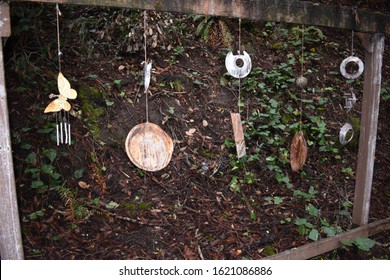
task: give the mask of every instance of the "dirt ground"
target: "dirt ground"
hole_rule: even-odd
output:
[[[16,179],[26,259],[258,259],[311,242],[306,228],[298,225],[295,220],[303,217],[319,230],[319,238],[326,238],[326,227],[341,233],[352,227],[351,217],[358,149],[356,141],[344,147],[334,144],[338,154],[322,151],[316,133],[306,135],[311,144],[303,172],[293,173],[287,160],[274,163],[288,179],[290,185],[277,180],[270,164],[273,156],[289,148],[293,130],[270,128],[269,139],[280,133],[280,144],[271,144],[260,134],[246,135],[247,153],[258,157],[241,164],[235,157],[230,112],[238,111],[238,82],[227,75],[224,60],[230,46],[237,47],[238,23],[236,19],[213,19],[208,34],[196,34],[202,20],[176,15],[161,16],[150,12],[150,21],[165,21],[170,26],[159,34],[157,46],[148,48],[148,57],[154,61],[148,102],[150,122],[160,125],[174,141],[172,160],[166,168],[157,172],[146,172],[137,168],[127,157],[124,147],[126,136],[135,125],[145,122],[146,114],[142,82],[143,50],[129,51],[139,40],[127,40],[128,26],[138,15],[121,18],[122,10],[110,9],[62,7],[61,26],[62,63],[61,70],[78,93],[78,98],[71,101],[72,145],[55,145],[55,114],[44,114],[43,110],[50,101],[48,94],[56,92],[56,77],[58,72],[56,24],[53,6],[41,5],[27,18],[25,6],[17,6],[13,11],[13,35],[5,45],[7,87]],[[265,115],[269,107],[262,107],[265,94],[279,102],[279,109],[289,103],[293,109],[300,107],[293,93],[299,91],[293,82],[284,81],[278,90],[263,92],[261,86],[277,89],[276,78],[267,78],[284,64],[294,56],[299,61],[300,45],[280,35],[295,26],[242,21],[242,39],[244,48],[251,56],[253,67],[250,76],[242,80],[244,103],[242,114],[247,129],[267,124],[261,118],[254,124],[249,123],[257,109]],[[339,129],[348,117],[343,107],[342,93],[350,87],[340,75],[335,75],[342,60],[349,55],[351,31],[320,28],[325,38],[306,42],[305,50],[313,55],[305,63],[310,90],[302,93],[307,105],[304,121],[309,128],[317,116],[326,123],[326,141],[337,141]],[[369,222],[390,217],[390,130],[387,124],[390,120],[390,99],[384,98],[380,106],[376,159]],[[347,246],[318,258],[327,259],[368,259],[389,257],[389,231],[373,237],[377,244],[368,252]],[[390,48],[386,37],[383,70],[384,96],[390,95]],[[360,118],[363,81],[354,84],[358,101],[350,114],[355,120]],[[300,63],[292,62],[284,75],[290,79],[300,74]],[[364,59],[364,49],[356,37],[355,54]],[[319,107],[318,100],[328,100]],[[297,121],[292,117],[284,123]]]

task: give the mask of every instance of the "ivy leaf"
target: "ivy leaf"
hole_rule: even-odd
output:
[[[312,216],[317,217],[319,216],[319,211],[314,205],[310,204],[305,207],[307,212]]]
[[[51,162],[53,162],[56,157],[57,157],[57,153],[56,150],[52,149],[45,149],[43,152],[44,155],[48,157]]]
[[[322,227],[322,228],[324,232],[328,237],[336,235],[336,230],[333,229],[329,227],[325,226]]]
[[[314,229],[312,229],[309,234],[309,239],[314,240],[312,241],[317,241],[319,236],[319,234],[318,230]]]
[[[76,170],[74,173],[74,178],[76,179],[80,179],[83,175],[84,171],[83,167],[82,169]]]
[[[274,198],[274,204],[277,205],[281,204],[283,201],[283,199],[281,197],[277,196],[275,197]]]
[[[361,250],[365,251],[369,251],[376,243],[375,241],[369,238],[357,238],[354,242],[355,245]]]
[[[31,188],[38,188],[43,186],[45,184],[41,181],[32,181],[31,186]]]
[[[344,245],[349,247],[353,246],[354,242],[353,240],[340,240],[340,243]]]
[[[307,223],[306,219],[302,218],[300,218],[296,220],[295,225],[302,226],[300,225],[305,225]]]

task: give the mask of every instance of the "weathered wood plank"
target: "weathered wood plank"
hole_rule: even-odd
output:
[[[365,58],[365,69],[363,95],[361,118],[361,124],[359,144],[358,162],[357,166],[356,177],[355,191],[352,220],[355,225],[363,225],[368,223],[372,183],[374,168],[375,155],[377,132],[379,108],[381,87],[381,76],[384,46],[384,36],[380,34],[363,34],[363,41],[366,49]]]
[[[9,117],[7,105],[7,98],[6,93],[4,72],[3,49],[1,39],[0,40],[0,222],[0,253],[2,259],[23,259],[23,250],[17,202],[17,198],[15,184],[13,165],[11,144],[9,122]]]
[[[384,231],[390,230],[390,218],[380,220],[370,224],[364,225],[354,229],[336,235],[332,237],[327,238],[311,243],[268,257],[263,259],[278,260],[302,260],[311,258],[325,253],[336,249],[342,246],[339,240],[353,240],[359,237],[368,237]]]
[[[15,2],[40,2],[85,5],[90,5],[148,10],[157,10],[190,14],[201,14],[226,17],[235,17],[254,20],[282,22],[311,25],[325,26],[335,28],[349,29],[362,32],[366,32],[385,33],[390,34],[390,16],[379,13],[369,12],[364,10],[360,10],[353,12],[352,8],[347,8],[302,1],[292,0],[187,0],[12,0]]]
[[[0,38],[3,37],[8,37],[11,35],[10,18],[10,14],[9,5],[6,3],[0,3]]]
[[[243,131],[243,127],[241,119],[241,115],[239,113],[235,113],[231,112],[231,117],[233,129],[235,143],[236,147],[237,156],[238,160],[246,155],[246,148],[244,135]]]

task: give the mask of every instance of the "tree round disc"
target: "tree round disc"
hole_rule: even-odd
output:
[[[173,151],[173,141],[166,132],[157,125],[152,123],[143,123],[137,125],[131,129],[126,139],[125,146],[126,152],[131,161],[139,168],[148,171],[158,171],[166,167],[169,163],[171,159]]]
[[[305,140],[303,132],[299,131],[300,132],[296,132],[293,138],[290,148],[290,163],[292,170],[292,171],[296,172],[302,168],[305,163],[307,156],[307,152],[308,152],[306,140]]]

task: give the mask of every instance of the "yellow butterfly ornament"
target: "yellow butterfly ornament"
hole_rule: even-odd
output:
[[[59,95],[54,94],[50,94],[49,98],[57,98],[48,104],[43,113],[55,113],[56,119],[56,133],[57,145],[61,144],[59,143],[71,144],[71,128],[69,120],[69,112],[71,108],[70,103],[66,100],[70,99],[74,99],[78,96],[76,90],[72,89],[70,84],[68,80],[64,76],[61,72],[59,72],[57,82],[58,80],[58,87]],[[64,109],[64,113],[60,112]]]
[[[44,111],[44,113],[57,112],[61,110],[70,111],[71,107],[70,103],[66,100],[69,99],[74,99],[78,96],[76,90],[72,89],[70,84],[69,82],[64,76],[61,72],[59,72],[58,77],[58,89],[60,94],[59,95],[51,94],[50,93],[49,98],[57,97],[58,98],[54,100],[48,105]]]

